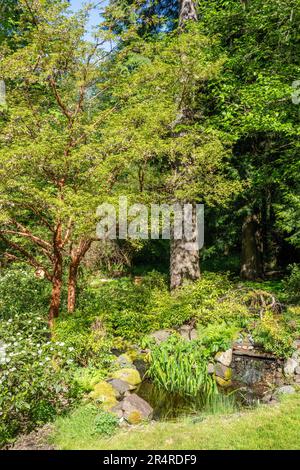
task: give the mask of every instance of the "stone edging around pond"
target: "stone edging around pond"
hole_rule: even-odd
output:
[[[221,388],[239,390],[247,395],[247,402],[258,399],[265,403],[274,403],[280,393],[294,393],[300,385],[300,340],[294,341],[295,351],[291,358],[284,360],[262,350],[255,345],[250,335],[245,338],[241,338],[232,344],[231,348],[226,351],[217,353],[213,362],[208,364],[208,372],[215,376],[216,381]],[[117,356],[115,363],[119,369],[111,373],[110,378],[95,385],[93,390],[88,396],[95,401],[101,403],[101,409],[115,413],[122,425],[137,424],[145,420],[152,419],[154,410],[146,401],[135,393],[135,389],[141,384],[147,365],[145,361],[141,359],[134,360],[129,354],[124,353]],[[183,325],[178,331],[184,339],[188,341],[196,339],[196,330],[189,325]],[[167,340],[174,330],[161,330],[151,334],[158,345]],[[137,356],[140,357],[147,352],[136,349]]]
[[[215,363],[208,364],[208,372],[215,375],[217,383],[222,387],[226,387],[238,388],[247,392],[251,392],[255,398],[259,398],[266,403],[273,401],[281,393],[293,393],[300,384],[300,340],[294,342],[295,351],[291,357],[285,360],[279,358],[256,347],[250,335],[247,338],[241,339],[232,345],[232,348],[222,353],[218,353],[215,358]]]

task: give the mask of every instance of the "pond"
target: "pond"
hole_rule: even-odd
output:
[[[238,390],[222,391],[209,400],[200,393],[195,397],[187,396],[183,396],[179,394],[171,393],[158,387],[149,380],[145,380],[139,386],[135,393],[149,403],[154,410],[153,415],[153,420],[172,420],[184,416],[199,415],[199,413],[207,414],[216,413],[227,413],[237,411],[245,407],[252,407],[258,400],[249,400],[243,391]]]

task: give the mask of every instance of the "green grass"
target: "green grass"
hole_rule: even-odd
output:
[[[95,411],[90,406],[82,406],[67,417],[59,418],[55,424],[55,430],[51,440],[58,449],[135,450],[139,449],[152,450],[173,450],[192,449],[196,450],[217,449],[249,449],[253,450],[300,449],[300,393],[283,399],[280,404],[271,406],[261,406],[255,409],[227,415],[214,415],[201,418],[187,418],[174,422],[161,422],[151,423],[118,431],[112,438],[104,439],[94,434]]]

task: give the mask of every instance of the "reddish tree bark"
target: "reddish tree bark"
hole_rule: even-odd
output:
[[[76,248],[71,248],[71,258],[69,267],[68,286],[68,313],[74,313],[76,306],[78,270],[81,262],[91,245],[92,239],[87,240],[82,240]]]
[[[59,223],[54,233],[53,240],[54,266],[51,280],[52,284],[52,289],[50,305],[49,312],[49,324],[51,329],[53,327],[54,319],[58,317],[60,308],[61,298],[62,283],[63,271],[63,259],[62,250],[63,246],[62,237],[62,228],[60,223]]]

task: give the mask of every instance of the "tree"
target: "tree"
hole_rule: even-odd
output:
[[[94,43],[88,43],[83,38],[87,15],[86,11],[71,17],[67,2],[20,1],[26,17],[29,11],[35,27],[29,28],[22,21],[14,38],[15,43],[22,42],[23,46],[14,52],[4,47],[0,70],[0,76],[6,80],[8,108],[0,130],[0,181],[1,214],[0,237],[8,246],[7,255],[10,259],[28,262],[53,285],[49,313],[50,326],[59,314],[64,268],[69,265],[68,284],[68,309],[71,313],[75,307],[78,268],[94,237],[96,224],[96,208],[110,189],[109,178],[112,165],[101,151],[100,125],[112,111],[99,102],[102,93],[103,79],[99,64],[107,52],[101,50],[102,41],[99,36]]]
[[[157,202],[182,205],[186,202],[207,202],[207,204],[224,203],[236,188],[236,182],[229,176],[226,152],[218,135],[210,125],[206,112],[206,96],[207,84],[220,73],[223,59],[214,55],[211,44],[201,33],[195,23],[182,30],[168,34],[162,33],[158,36],[146,41],[137,36],[129,44],[125,44],[119,53],[120,60],[117,64],[119,80],[116,84],[111,84],[111,92],[114,99],[121,105],[110,121],[105,140],[114,142],[110,150],[118,155],[127,155],[126,161],[130,162],[125,177],[133,196],[141,202]],[[185,279],[197,279],[199,275],[199,253],[197,249],[190,251],[191,240],[176,240],[176,249],[172,248],[172,287],[177,287],[183,283]]]
[[[280,246],[283,246],[284,233],[278,229],[277,216],[278,205],[287,209],[285,196],[286,178],[294,189],[296,187],[295,172],[290,171],[297,159],[298,124],[299,120],[298,108],[291,101],[292,84],[299,76],[299,55],[295,54],[299,41],[299,18],[300,12],[298,0],[280,1],[275,2],[258,0],[247,2],[237,2],[233,0],[225,3],[220,0],[210,0],[200,3],[200,18],[205,34],[211,37],[217,34],[220,40],[220,50],[226,53],[227,58],[223,72],[211,87],[211,117],[217,128],[228,135],[233,147],[233,157],[232,162],[245,184],[243,190],[234,201],[235,217],[238,224],[235,229],[240,231],[242,248],[241,273],[243,277],[254,279],[262,277],[267,270],[277,268],[280,256]]]
[[[177,240],[172,235],[170,250],[170,281],[171,289],[175,289],[181,286],[186,278],[194,281],[200,278],[200,265],[199,248],[189,249],[190,241],[186,238],[184,233],[181,240]],[[181,29],[186,27],[190,21],[196,22],[198,18],[197,15],[195,2],[192,0],[179,0],[179,26]],[[179,97],[179,116],[177,121],[179,125],[184,124],[193,119],[191,107],[191,96],[189,92],[186,92]],[[197,219],[195,214],[193,214],[192,222],[193,228],[193,242],[195,243],[197,235]],[[187,77],[183,76],[182,79],[185,91],[188,87],[192,90],[195,85],[191,82],[186,86]],[[183,51],[182,61],[184,64],[186,51]],[[189,80],[193,79],[191,76]]]

